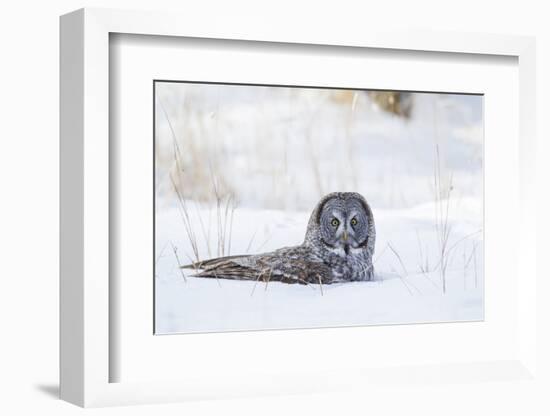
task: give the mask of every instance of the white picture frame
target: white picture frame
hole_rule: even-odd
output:
[[[477,34],[380,31],[350,29],[346,32],[308,31],[257,22],[236,26],[222,19],[208,25],[194,20],[192,15],[93,9],[83,9],[61,17],[61,285],[60,393],[62,399],[84,407],[188,400],[198,398],[235,397],[260,394],[314,392],[337,390],[351,382],[366,386],[389,381],[404,382],[433,380],[437,373],[437,380],[475,382],[481,379],[538,380],[536,350],[537,342],[536,263],[535,168],[535,40],[529,37]],[[448,363],[415,367],[413,377],[410,368],[369,368],[368,372],[343,368],[330,369],[330,377],[320,377],[318,372],[268,374],[256,379],[236,378],[233,374],[214,371],[215,379],[194,377],[176,381],[112,382],[111,365],[117,358],[110,348],[111,331],[110,314],[114,308],[109,279],[111,260],[109,254],[110,225],[109,206],[110,160],[109,153],[109,37],[113,33],[233,40],[255,42],[277,42],[281,44],[296,44],[434,52],[442,54],[502,55],[517,58],[519,70],[519,179],[519,197],[517,202],[520,216],[519,233],[516,243],[518,267],[522,274],[517,296],[517,351],[505,359],[460,364]],[[483,377],[471,376],[481,372]]]

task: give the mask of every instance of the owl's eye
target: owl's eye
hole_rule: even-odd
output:
[[[352,218],[350,222],[352,226],[356,226],[358,224],[358,220],[354,217],[355,218]]]
[[[340,223],[340,222],[337,218],[333,218],[331,221],[331,225],[335,227],[337,227]]]

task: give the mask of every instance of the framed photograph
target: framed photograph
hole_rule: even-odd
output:
[[[201,26],[189,16],[107,10],[83,9],[61,17],[61,398],[84,407],[288,393],[306,393],[361,388],[375,389],[388,380],[399,383],[447,382],[536,381],[536,292],[534,192],[534,39],[476,34],[368,32],[357,33],[303,32],[253,24],[234,33],[232,25]]]

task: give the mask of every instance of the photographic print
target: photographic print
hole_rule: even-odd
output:
[[[470,321],[483,320],[483,95],[466,94],[161,81],[154,81],[154,293],[155,334],[161,334]]]

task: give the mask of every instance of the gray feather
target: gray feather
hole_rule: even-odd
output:
[[[311,214],[304,241],[300,246],[286,247],[267,253],[252,255],[236,255],[210,259],[183,266],[182,268],[196,269],[196,277],[225,279],[309,284],[310,283],[330,284],[335,282],[372,280],[374,276],[372,257],[374,252],[376,233],[372,211],[366,200],[359,193],[331,193],[321,200]]]

